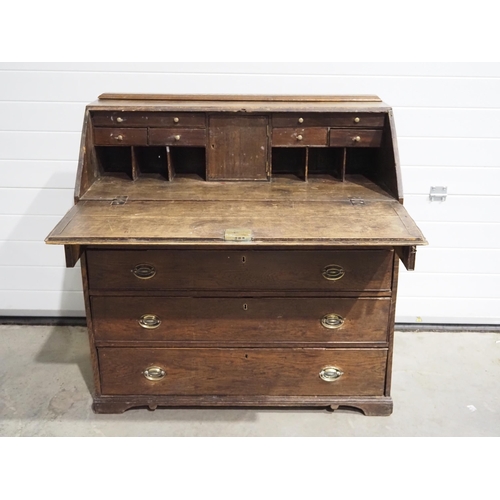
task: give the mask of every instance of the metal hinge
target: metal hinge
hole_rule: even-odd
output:
[[[431,186],[430,191],[429,198],[431,202],[436,201],[442,202],[446,201],[447,193],[447,187],[445,186]]]

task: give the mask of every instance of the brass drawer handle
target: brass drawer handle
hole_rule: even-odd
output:
[[[166,373],[161,367],[155,366],[151,366],[144,370],[142,373],[145,378],[151,381],[157,381],[162,379],[165,377]]]
[[[343,326],[345,321],[343,317],[339,315],[334,313],[332,313],[325,315],[321,320],[321,325],[326,328],[331,329],[335,329],[339,328]]]
[[[334,382],[340,379],[340,378],[344,373],[343,371],[338,368],[331,366],[327,366],[322,369],[319,374],[319,377],[323,380],[327,382]]]
[[[154,266],[149,264],[137,264],[132,270],[133,273],[137,278],[142,279],[150,279],[155,276],[156,272],[156,270]]]
[[[339,265],[331,264],[333,265],[329,265],[324,268],[322,274],[325,279],[333,281],[340,280],[345,274],[345,272],[343,268]]]
[[[155,329],[159,327],[161,323],[161,320],[156,315],[152,314],[144,314],[138,321],[139,324],[142,328],[147,329]]]

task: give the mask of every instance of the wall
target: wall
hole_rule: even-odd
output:
[[[429,247],[418,249],[416,272],[407,272],[402,268],[396,321],[500,324],[500,101],[500,63],[71,63],[0,63],[0,315],[84,315],[79,269],[64,269],[63,248],[44,245],[43,240],[63,214],[71,207],[84,106],[103,92],[214,93],[377,94],[394,108],[402,168],[406,206],[430,242]],[[448,199],[442,203],[431,203],[428,197],[430,186],[448,186]]]

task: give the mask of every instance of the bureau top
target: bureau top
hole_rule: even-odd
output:
[[[388,112],[391,108],[376,95],[337,95],[333,96],[313,95],[223,95],[211,94],[179,95],[153,94],[132,94],[104,93],[99,96],[99,100],[92,103],[88,106],[89,110],[161,111],[178,110],[208,112],[212,111],[271,112],[340,112],[344,111],[359,112]]]

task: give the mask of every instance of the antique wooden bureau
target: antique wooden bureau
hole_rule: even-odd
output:
[[[369,415],[389,415],[393,409],[390,394],[394,317],[399,260],[413,270],[416,246],[427,242],[402,205],[402,192],[392,109],[375,96],[209,96],[104,94],[86,108],[75,192],[75,204],[46,239],[47,243],[64,245],[67,266],[81,265],[95,387],[93,410],[99,413],[122,412],[132,407],[239,406],[281,406],[354,407]]]

